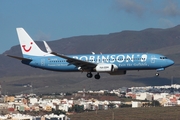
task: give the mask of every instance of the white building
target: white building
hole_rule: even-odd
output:
[[[161,93],[159,94],[154,94],[153,96],[154,100],[157,100],[163,98],[165,98],[170,94],[166,93]]]
[[[180,100],[177,100],[177,105],[180,105]]]
[[[33,105],[38,102],[38,99],[36,98],[29,98],[30,105],[31,104]]]
[[[152,96],[153,97],[150,93],[144,92],[146,93],[137,93],[136,95],[136,99],[139,100],[152,100]]]
[[[58,107],[58,109],[64,111],[68,112],[69,105],[67,104],[60,104]]]
[[[132,101],[132,108],[142,107],[142,103],[138,101]]]

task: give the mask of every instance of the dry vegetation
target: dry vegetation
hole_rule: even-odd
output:
[[[78,113],[71,115],[67,116],[69,117],[73,120],[179,120],[180,118],[180,107],[148,107],[144,108],[126,108],[112,109],[100,111],[86,112],[82,113]]]

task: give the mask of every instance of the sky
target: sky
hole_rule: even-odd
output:
[[[133,30],[137,31],[142,30],[149,28],[164,28],[162,29],[173,27],[180,24],[180,0],[0,0],[0,54],[8,50],[13,46],[19,44],[17,35],[16,30],[17,27],[23,27],[34,40],[39,41],[45,40],[48,41],[58,40],[58,39],[84,35],[92,35],[107,34],[116,32],[120,32],[126,30]]]

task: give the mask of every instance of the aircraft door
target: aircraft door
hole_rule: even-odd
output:
[[[152,55],[151,58],[151,63],[155,63],[155,59],[156,59],[154,55]]]
[[[45,59],[41,59],[41,66],[45,66]]]

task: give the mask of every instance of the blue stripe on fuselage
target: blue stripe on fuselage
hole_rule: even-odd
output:
[[[77,55],[69,55],[67,56],[75,58],[77,59],[94,63],[104,63],[113,64],[117,65],[119,70],[135,70],[152,69],[165,68],[169,66],[169,65],[167,62],[168,59],[162,55],[157,54],[145,53],[128,53],[124,54],[103,54]],[[57,71],[78,71],[78,68],[75,66],[71,64],[70,66],[68,62],[65,61],[67,60],[56,56],[31,56],[23,55],[27,58],[29,58],[33,60],[29,63],[27,63],[31,66],[40,68],[45,69]],[[160,58],[164,58],[165,59],[160,59]]]

